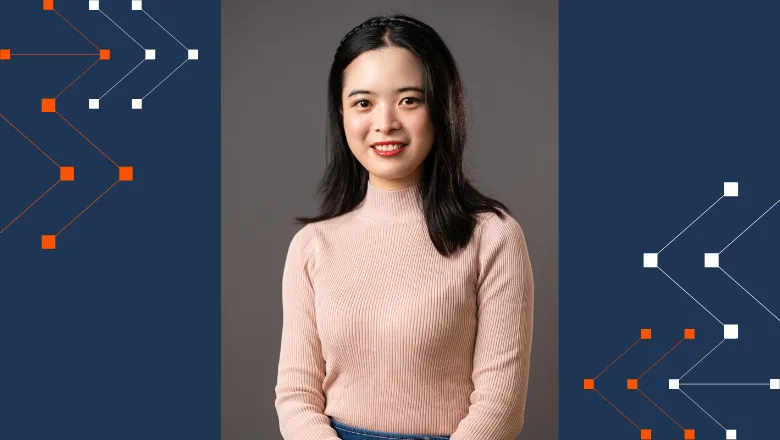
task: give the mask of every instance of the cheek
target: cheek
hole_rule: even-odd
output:
[[[409,129],[416,137],[427,139],[433,137],[433,126],[431,121],[426,112],[421,112],[418,114],[410,115],[410,117],[407,121],[406,124]]]
[[[369,126],[368,123],[367,118],[353,115],[350,115],[345,118],[344,123],[344,128],[348,136],[353,137],[365,136],[368,131]]]

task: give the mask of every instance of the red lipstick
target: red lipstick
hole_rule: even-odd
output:
[[[394,140],[388,141],[379,141],[372,144],[372,149],[379,155],[383,157],[387,157],[396,155],[403,151],[409,145],[400,141]],[[374,147],[379,145],[402,145],[398,148],[393,150],[382,151]]]

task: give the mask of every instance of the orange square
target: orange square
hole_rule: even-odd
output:
[[[54,0],[44,0],[43,3],[43,9],[46,10],[54,10]]]
[[[695,430],[693,429],[685,429],[684,432],[684,439],[687,440],[695,440]]]
[[[54,235],[42,235],[42,249],[47,250],[51,250],[56,249],[56,236]]]
[[[595,388],[595,383],[594,379],[584,379],[584,389],[587,390],[591,390]]]
[[[42,99],[42,112],[56,112],[56,99],[54,98],[46,98]]]
[[[627,389],[631,390],[635,390],[638,389],[638,379],[628,379],[627,382]]]
[[[100,60],[110,60],[110,50],[108,49],[101,49],[100,52]]]
[[[74,181],[75,175],[74,171],[74,167],[60,167],[60,180],[63,181]]]
[[[684,332],[684,339],[695,339],[695,329],[685,329]]]
[[[651,440],[652,438],[651,430],[649,429],[641,429],[640,434],[640,439],[643,440]]]
[[[641,339],[651,339],[652,334],[652,330],[650,329],[641,329]]]
[[[0,49],[0,60],[10,60],[11,54],[10,49]]]
[[[133,167],[119,167],[119,180],[122,181],[133,181]]]

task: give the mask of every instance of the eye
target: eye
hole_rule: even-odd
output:
[[[407,97],[403,99],[402,102],[406,100],[410,100],[414,101],[411,103],[417,103],[421,102],[421,100],[415,97]]]
[[[368,103],[368,101],[364,99],[360,99],[362,100],[358,100],[353,103],[353,107],[357,106],[359,108],[366,108],[365,106],[361,106],[359,105],[361,102]]]

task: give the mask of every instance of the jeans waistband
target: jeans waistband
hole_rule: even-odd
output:
[[[394,433],[371,430],[352,426],[339,422],[329,416],[331,425],[337,432],[341,436],[342,440],[380,440],[384,439],[403,440],[449,440],[450,437],[446,436],[421,435],[417,434]]]

